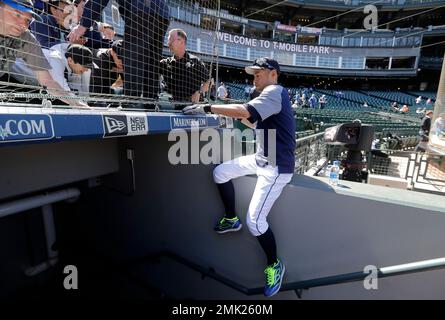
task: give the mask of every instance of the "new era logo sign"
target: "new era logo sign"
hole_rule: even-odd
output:
[[[112,118],[106,117],[105,120],[108,132],[111,133],[118,131],[120,131],[126,128],[126,124],[122,121],[117,120]]]
[[[144,117],[131,116],[133,117],[129,117],[129,130],[131,134],[133,132],[138,133],[142,133],[147,131],[148,130],[147,125],[147,119],[144,115]]]
[[[103,117],[104,127],[105,130],[104,135],[106,137],[115,136],[119,136],[128,135],[127,120],[126,116],[105,116]]]
[[[104,133],[104,137],[128,136],[135,135],[146,135],[148,132],[148,124],[146,115],[134,114],[128,114],[124,115],[117,115],[103,116]]]

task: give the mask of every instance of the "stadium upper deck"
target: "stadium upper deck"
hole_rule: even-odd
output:
[[[309,0],[289,0],[282,4],[289,7],[306,8],[314,8],[328,10],[348,10],[352,8],[369,4],[377,5],[386,10],[399,10],[400,8],[407,9],[412,9],[430,7],[436,6],[445,1],[441,0],[373,0]],[[249,1],[249,7],[255,8],[258,6],[262,9],[268,6],[277,4],[284,1],[270,0],[264,0],[260,1]],[[232,0],[224,0],[222,4],[232,3],[236,3]]]
[[[188,45],[189,50],[210,61],[214,55],[218,55],[219,64],[240,67],[249,61],[261,56],[271,56],[279,61],[285,72],[305,74],[378,77],[409,77],[416,76],[419,68],[438,69],[442,62],[443,44],[421,51],[421,46],[442,40],[445,35],[443,20],[445,9],[445,1],[324,1],[291,1],[278,5],[278,1],[262,1],[236,3],[230,0],[221,2],[221,13],[197,3],[188,7],[171,0],[169,4],[172,21],[170,28],[181,27],[191,36]],[[378,27],[371,30],[363,29],[363,20],[366,15],[359,9],[340,16],[338,10],[350,10],[354,6],[358,8],[366,3],[373,3],[379,10]],[[115,3],[106,10],[103,17],[106,22],[114,22],[118,29],[124,25],[118,16]],[[215,44],[215,30],[219,30]],[[209,32],[203,32],[203,28],[210,29]],[[168,55],[167,47],[164,53]],[[268,10],[261,10],[269,6]]]

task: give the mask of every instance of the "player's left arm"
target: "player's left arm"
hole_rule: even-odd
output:
[[[210,107],[210,111],[215,114],[225,115],[226,116],[239,119],[246,119],[251,117],[251,113],[250,112],[246,106],[241,104],[226,104],[222,105],[211,105]]]
[[[260,120],[263,121],[272,115],[281,111],[281,93],[282,89],[280,88],[271,87],[266,89],[266,92],[263,91],[261,95],[246,104],[225,104],[203,105],[195,105],[189,106],[183,109],[183,113],[191,115],[198,114],[212,113],[226,116],[238,119],[248,119],[250,123],[254,123]]]

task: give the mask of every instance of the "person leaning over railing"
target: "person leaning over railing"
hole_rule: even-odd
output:
[[[83,37],[79,39],[83,45],[91,49],[110,48],[115,35],[114,29],[111,25],[94,21],[90,18],[92,26],[89,30],[87,30]],[[85,0],[74,0],[74,5],[76,8],[76,14],[75,18],[71,22],[70,29],[75,27],[79,22],[82,18],[84,10],[85,4]]]
[[[73,2],[70,0],[53,0],[45,2],[43,12],[39,14],[39,18],[30,24],[30,29],[33,34],[41,45],[44,54],[51,66],[50,72],[53,78],[67,91],[71,91],[69,84],[70,80],[74,80],[74,86],[79,89],[83,87],[89,88],[90,74],[89,70],[86,74],[81,74],[80,78],[75,77],[70,79],[64,74],[64,70],[69,68],[66,63],[65,54],[69,44],[65,39],[68,32],[69,25],[72,20],[77,20]],[[21,61],[17,61],[14,68],[18,73],[27,76],[31,74],[30,70],[23,66]],[[84,39],[76,44],[83,44],[87,41]],[[88,91],[79,90],[81,93],[88,94]],[[70,70],[69,75],[73,74]],[[19,81],[21,79],[16,77]]]
[[[67,41],[64,40],[68,25],[64,25],[70,19],[66,19],[74,9],[72,1],[68,0],[62,0],[60,1],[50,1],[45,4],[43,13],[38,16],[41,18],[34,21],[30,24],[31,31],[44,49],[49,49],[53,46]]]
[[[123,58],[125,79],[124,84],[124,94],[137,97],[157,98],[159,91],[159,64],[162,56],[163,40],[169,24],[169,8],[165,0],[153,0],[149,1],[141,0],[117,0],[125,25],[123,48],[124,56]],[[71,42],[76,41],[92,26],[93,21],[100,19],[102,10],[106,7],[110,0],[91,0],[85,3],[84,11],[78,26],[74,27],[68,36]]]
[[[45,49],[49,49],[55,45],[68,42],[67,38],[70,28],[77,24],[83,11],[84,1],[80,0],[73,1],[69,0],[57,0],[53,1],[49,1],[45,4],[43,13],[39,15],[40,19],[30,24],[30,28],[33,33],[41,45]],[[108,39],[103,39],[101,33],[96,30],[88,30],[84,37],[78,39],[70,43],[84,45],[91,49],[96,49],[105,47],[109,47],[110,43]],[[93,25],[97,26],[94,22]]]
[[[46,58],[50,65],[50,73],[53,78],[64,90],[78,93],[84,96],[89,95],[91,73],[94,68],[99,68],[92,63],[93,54],[91,50],[84,46],[76,44],[61,43],[53,46],[50,50],[46,49],[42,50]],[[38,82],[35,78],[34,73],[26,64],[22,59],[18,59],[11,69],[13,71],[12,76],[20,83],[24,83],[38,86]]]
[[[67,49],[61,46],[60,50],[52,49],[49,56],[47,58],[52,68],[50,72],[54,79],[56,81],[67,91],[73,91],[85,96],[89,94],[90,79],[90,75],[93,69],[97,69],[99,67],[93,64],[93,54],[91,50],[84,46],[77,44],[67,45]],[[85,78],[84,74],[88,74]]]
[[[175,101],[190,101],[194,103],[199,102],[201,90],[203,93],[207,92],[210,82],[208,70],[202,61],[197,57],[191,54],[186,51],[187,35],[182,29],[173,29],[169,31],[168,42],[168,46],[173,55],[160,61],[160,72],[163,77],[166,84],[166,91],[170,93]]]
[[[17,58],[22,58],[25,63],[33,72],[39,84],[47,88],[50,94],[60,97],[71,95],[65,91],[52,77],[48,70],[51,68],[41,49],[40,45],[28,29],[29,25],[35,14],[32,9],[33,7],[31,0],[2,0],[0,3],[0,15],[3,19],[0,22],[0,76],[10,72],[10,65],[15,63]],[[60,99],[73,106],[88,107],[88,105],[74,99]]]
[[[97,64],[98,68],[93,69],[92,78],[90,89],[90,93],[107,94],[112,94],[116,92],[112,90],[112,86],[119,78],[123,79],[122,44],[122,40],[115,40],[110,49],[99,49],[95,55],[94,60],[95,64]]]
[[[66,90],[70,89],[77,91],[83,95],[88,95],[90,86],[91,68],[74,68],[73,70],[67,62],[65,57],[69,43],[66,38],[68,34],[69,28],[78,22],[83,11],[84,4],[83,0],[73,2],[72,0],[56,0],[45,3],[45,12],[39,15],[41,21],[35,21],[29,25],[33,33],[43,48],[43,51],[53,70],[51,73],[58,83]],[[104,47],[109,49],[110,43],[108,39],[102,39],[100,32],[93,30],[89,30],[86,35],[90,38],[84,37],[80,38],[73,44],[82,45],[91,49]],[[24,72],[30,72],[25,68],[19,66]],[[85,56],[90,56],[92,55],[85,50]],[[65,74],[62,72],[66,70]]]

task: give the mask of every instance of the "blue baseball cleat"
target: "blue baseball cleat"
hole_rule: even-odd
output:
[[[215,227],[214,229],[217,233],[221,234],[229,232],[234,232],[239,230],[243,227],[242,226],[241,222],[238,217],[233,218],[229,219],[230,218],[223,217],[218,223]]]
[[[283,263],[278,259],[276,263],[271,265],[267,266],[264,272],[265,272],[266,276],[266,285],[264,289],[264,294],[266,297],[270,297],[274,295],[279,292],[282,282],[283,277],[285,272],[285,267]]]

